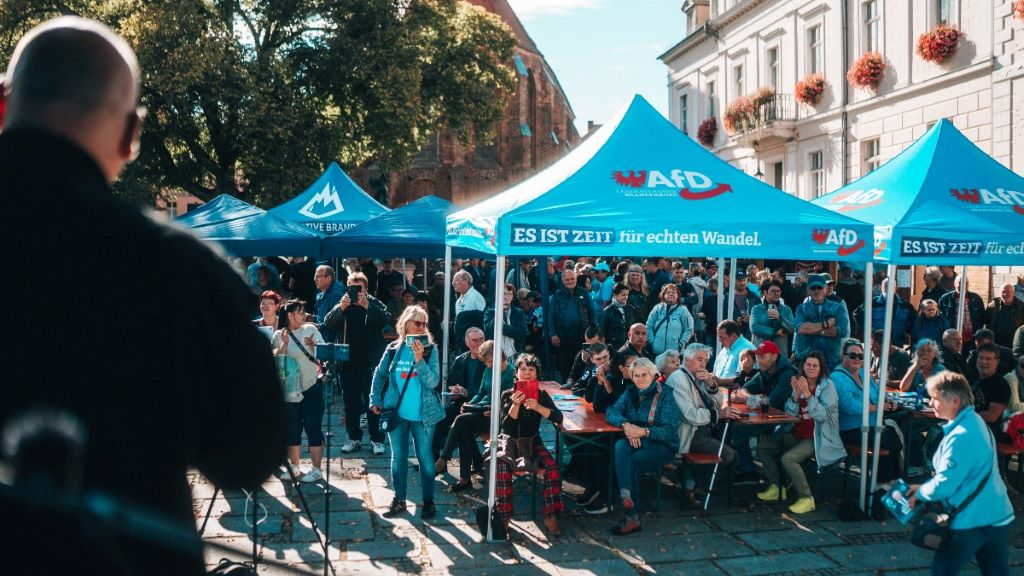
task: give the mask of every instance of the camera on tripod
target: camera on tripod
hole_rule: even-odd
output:
[[[337,343],[324,343],[316,345],[315,355],[316,359],[322,362],[345,362],[349,360],[350,356],[349,345]]]

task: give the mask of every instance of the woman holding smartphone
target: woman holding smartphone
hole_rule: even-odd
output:
[[[539,388],[538,376],[541,372],[540,360],[532,354],[521,354],[516,362],[516,382],[514,388],[502,394],[502,416],[501,431],[508,436],[508,444],[514,444],[519,439],[533,439],[527,449],[533,452],[516,454],[518,457],[532,459],[537,468],[537,474],[542,481],[544,524],[550,535],[555,536],[560,534],[558,516],[564,507],[561,497],[561,480],[558,465],[539,437],[539,428],[542,420],[546,419],[555,424],[561,424],[562,415],[549,395]],[[517,463],[506,457],[499,457],[497,461],[496,510],[500,521],[507,527],[512,515],[513,472]]]
[[[420,514],[423,519],[433,518],[436,514],[433,494],[435,473],[432,446],[434,427],[446,416],[437,392],[440,380],[438,357],[429,334],[427,313],[420,307],[412,306],[405,309],[395,326],[399,338],[387,346],[375,371],[371,391],[371,411],[379,415],[386,410],[391,412],[391,426],[386,430],[391,448],[391,475],[395,496],[384,518],[393,518],[403,514],[407,507],[406,498],[409,436],[412,436],[420,469],[423,503]]]

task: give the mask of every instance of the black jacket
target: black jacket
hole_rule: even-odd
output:
[[[610,304],[605,307],[602,315],[600,329],[610,350],[618,350],[627,340],[629,327],[633,324],[639,322],[644,322],[647,318],[642,318],[637,308],[628,303],[622,307],[618,307],[614,304]]]
[[[367,295],[368,305],[366,309],[352,304],[344,311],[337,305],[324,317],[324,325],[339,336],[340,341],[348,344],[350,349],[350,362],[373,366],[379,361],[386,345],[383,335],[384,329],[394,320],[387,308],[381,301],[371,295]]]
[[[503,335],[512,338],[517,352],[522,352],[525,347],[525,342],[528,331],[527,318],[525,312],[516,306],[511,306],[509,312],[508,320],[503,325]],[[490,307],[484,312],[483,321],[483,329],[487,338],[493,339],[494,329],[494,308]]]
[[[471,398],[479,392],[481,385],[481,380],[486,366],[479,360],[473,357],[471,352],[467,351],[455,357],[455,358],[448,373],[447,382],[448,387],[457,385],[464,387],[467,391],[467,398]]]
[[[88,432],[82,489],[104,493],[154,512],[194,534],[195,523],[186,471],[191,466],[225,490],[258,486],[284,460],[284,403],[268,340],[250,321],[256,302],[241,278],[210,248],[186,232],[158,223],[113,196],[95,161],[74,144],[46,133],[21,129],[0,133],[0,238],[8,250],[8,271],[40,274],[9,279],[5,295],[10,305],[3,307],[3,324],[18,331],[5,347],[6,366],[4,399],[0,404],[0,426],[32,406],[48,405],[74,414]],[[136,534],[116,538],[130,574],[204,574],[198,538],[191,546],[192,554],[173,552],[144,541]],[[0,510],[13,530],[5,544],[39,563],[52,553],[54,525],[41,525],[35,511]],[[82,536],[60,541],[61,555],[77,559],[77,548],[96,548],[96,542]],[[106,566],[82,566],[89,573],[111,573]],[[96,525],[89,524],[90,535],[97,535]]]

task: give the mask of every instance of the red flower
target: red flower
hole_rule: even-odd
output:
[[[884,58],[879,52],[868,52],[861,56],[851,67],[847,74],[847,78],[850,83],[856,87],[876,89],[883,78],[886,65]]]
[[[715,117],[709,117],[701,123],[698,129],[698,139],[700,143],[707,147],[711,147],[713,144],[718,131],[717,122]]]
[[[723,123],[726,130],[730,133],[734,133],[749,126],[753,126],[754,122],[755,109],[753,101],[749,97],[741,96],[730,103],[723,117]]]
[[[960,39],[965,35],[957,29],[941,23],[935,29],[919,36],[917,46],[917,52],[924,60],[939,63],[943,62],[954,55]]]
[[[795,99],[799,102],[813,106],[817,104],[825,88],[825,80],[823,75],[814,73],[816,74],[810,74],[796,84],[795,91]]]

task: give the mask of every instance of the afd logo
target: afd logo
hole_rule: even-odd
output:
[[[834,196],[828,203],[829,207],[839,212],[851,212],[864,209],[882,203],[885,194],[884,190],[876,188],[865,190],[851,190]]]
[[[706,200],[733,190],[728,183],[716,184],[703,173],[678,169],[673,169],[666,174],[658,170],[622,171],[614,171],[611,178],[619,185],[636,189],[644,189],[654,193],[638,194],[644,196],[661,196],[665,195],[656,191],[667,189],[678,190],[679,197],[688,200]]]
[[[341,201],[340,194],[333,184],[327,183],[321,191],[316,194],[299,210],[299,214],[314,219],[321,219],[329,217],[344,211],[344,207]]]
[[[984,188],[953,188],[949,191],[953,197],[962,202],[975,207],[970,210],[975,211],[996,211],[1011,210],[1017,214],[1024,215],[1024,193],[997,187],[994,192]]]
[[[865,241],[859,238],[857,233],[853,230],[847,229],[815,229],[812,233],[812,238],[815,243],[825,248],[830,249],[834,247],[837,254],[842,257],[850,256],[860,250],[865,246]],[[820,252],[826,250],[817,250]]]

